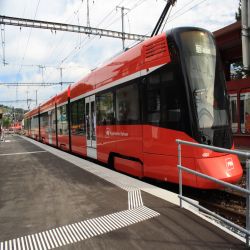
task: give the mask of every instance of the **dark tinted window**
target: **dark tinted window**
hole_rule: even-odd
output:
[[[84,116],[85,118],[85,112],[84,99],[81,99],[70,104],[71,106],[71,134],[74,135],[84,135],[85,133],[85,121]]]
[[[82,99],[78,101],[78,133],[81,134],[85,134],[85,104],[84,99]]]
[[[138,85],[135,83],[122,87],[118,88],[116,91],[116,118],[117,124],[132,124],[139,123],[140,114],[139,103]]]
[[[184,84],[182,78],[182,76],[178,69],[173,65],[168,65],[157,71],[148,76],[147,81],[145,93],[145,115],[146,123],[154,125],[168,128],[172,129],[185,131],[189,131],[189,120],[186,97]]]
[[[68,120],[67,109],[67,105],[64,105],[57,108],[57,117],[58,121],[57,119],[58,124],[57,127],[58,131],[58,135],[68,135]]]
[[[100,125],[110,125],[115,124],[114,107],[114,97],[113,92],[107,92],[105,93],[100,94],[96,97],[97,111],[97,124]]]
[[[51,112],[52,126],[52,132],[55,133],[56,131],[56,113],[54,108]]]
[[[38,116],[34,116],[33,118],[32,116],[31,123],[31,130],[36,129],[38,129],[39,124],[38,123]]]
[[[48,125],[48,112],[44,112],[46,113],[42,113],[40,118],[41,126],[42,128],[46,128]]]

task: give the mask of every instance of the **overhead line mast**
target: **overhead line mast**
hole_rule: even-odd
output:
[[[30,19],[17,18],[17,17],[4,16],[0,15],[0,24],[16,26],[23,27],[31,27],[33,28],[44,29],[62,31],[81,33],[92,35],[96,35],[101,36],[110,37],[122,39],[133,40],[142,41],[150,37],[147,37],[149,36],[127,33],[97,28],[88,27],[84,26],[68,24],[64,23],[50,22],[38,20]]]
[[[125,49],[125,45],[124,30],[124,10],[130,10],[130,9],[123,7],[125,6],[119,7],[121,6],[116,6],[116,9],[120,8],[121,9],[121,13],[122,25],[122,32],[123,38],[122,36],[122,41],[123,51]]]
[[[35,83],[29,82],[31,83],[27,82],[20,83],[16,82],[0,82],[0,85],[4,85],[9,87],[12,86],[46,86],[61,85],[62,87],[62,84],[71,84],[75,82],[46,82],[48,83],[44,82],[39,82]]]

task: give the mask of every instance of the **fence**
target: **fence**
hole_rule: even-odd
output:
[[[179,192],[180,206],[182,209],[182,200],[194,206],[202,211],[235,228],[244,233],[246,238],[246,244],[249,248],[250,240],[249,238],[250,234],[250,153],[236,150],[231,150],[217,147],[190,142],[185,141],[181,140],[176,140],[178,147],[178,163],[177,168],[178,166],[179,180]],[[224,186],[228,187],[246,194],[246,229],[232,222],[213,212],[207,209],[202,206],[196,204],[182,194],[182,171],[190,173],[195,175],[209,180]],[[240,187],[220,180],[193,170],[181,165],[181,145],[188,145],[192,147],[204,148],[212,150],[219,152],[233,154],[240,156],[246,157],[246,189]]]

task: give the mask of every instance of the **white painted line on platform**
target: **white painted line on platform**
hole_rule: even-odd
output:
[[[4,154],[0,154],[0,156],[5,156],[18,155],[33,154],[41,153],[45,153],[48,151],[43,151],[45,150],[41,151],[37,151],[25,152],[12,153]]]
[[[106,215],[106,223],[104,223],[104,217],[100,217],[87,220],[57,228],[43,232],[38,233],[26,236],[24,238],[28,238],[28,241],[26,241],[26,248],[24,246],[23,237],[21,237],[22,247],[17,243],[17,250],[25,249],[45,250],[71,244],[75,242],[80,242],[88,237],[83,237],[83,230],[86,234],[86,230],[95,232],[95,235],[92,234],[92,237],[100,235],[134,224],[147,220],[160,215],[160,214],[146,207],[142,206],[135,209],[122,211],[112,214]],[[4,245],[6,250],[9,244],[11,250],[12,248],[11,246],[17,242],[19,242],[19,238],[3,242],[0,242],[1,250]],[[67,243],[61,239],[65,239],[65,234],[61,230],[62,228],[67,231],[67,235],[70,239],[71,242],[67,241]],[[44,241],[41,236],[43,234],[47,246],[45,246]],[[117,228],[115,229],[112,224],[116,224]],[[107,223],[110,222],[110,216],[112,219],[112,223]],[[78,225],[82,225],[80,230]],[[124,225],[124,220],[126,222]]]

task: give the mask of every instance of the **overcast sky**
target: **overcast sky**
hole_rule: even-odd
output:
[[[60,82],[60,67],[62,67],[63,81],[77,81],[101,63],[111,57],[122,49],[122,43],[119,39],[89,36],[82,34],[45,30],[7,26],[1,26],[0,67],[0,82]],[[90,26],[121,31],[121,11],[115,6],[123,6],[127,9],[125,19],[125,32],[140,34],[150,34],[154,27],[165,5],[165,0],[89,0],[90,14]],[[214,31],[234,22],[239,0],[177,0],[176,4],[172,9],[164,30],[180,26],[195,26]],[[73,24],[87,25],[87,0],[0,0],[0,15],[24,18],[68,23]],[[0,102],[5,101],[24,100],[28,98],[35,99],[37,90],[39,104],[60,91],[60,87],[7,87],[0,84]],[[3,104],[27,109],[27,102],[16,102],[8,103]],[[8,64],[3,66],[3,39],[5,35],[5,60]],[[126,46],[133,45],[134,41],[126,41]],[[30,102],[30,108],[35,107],[35,102]]]

